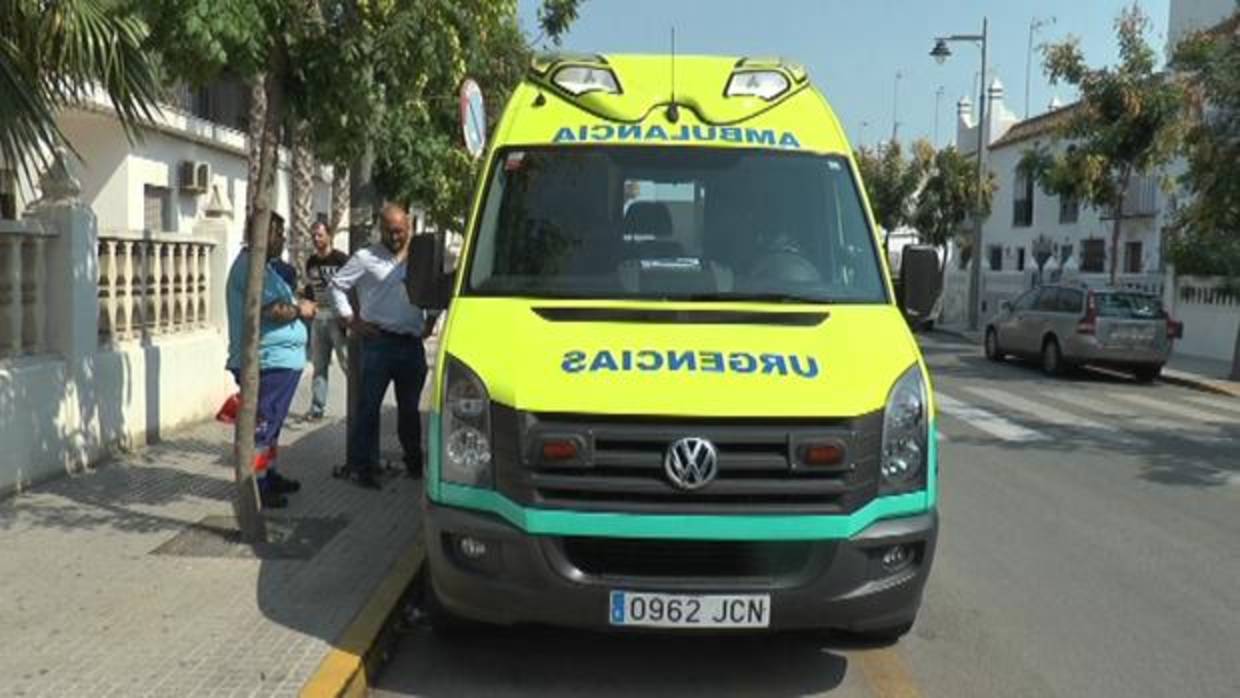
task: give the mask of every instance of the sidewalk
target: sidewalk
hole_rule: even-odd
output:
[[[1212,391],[1240,397],[1240,382],[1229,380],[1231,366],[1230,362],[1177,355],[1173,354],[1163,372],[1163,380],[1186,383]]]
[[[295,696],[326,658],[395,563],[413,547],[420,484],[393,474],[379,493],[330,478],[329,469],[344,459],[344,376],[335,375],[328,419],[312,426],[291,420],[282,440],[281,469],[302,481],[302,492],[292,496],[290,508],[267,513],[274,542],[255,552],[218,532],[231,525],[231,426],[203,424],[146,450],[83,475],[52,482],[0,503],[0,694],[7,696]],[[384,455],[398,459],[393,412],[384,414]],[[292,409],[299,416],[307,408],[310,375],[307,371]]]
[[[1199,390],[1240,397],[1240,382],[1228,380],[1230,366],[1228,362],[1182,356],[1173,353],[1162,373],[1161,380]],[[981,347],[982,342],[981,333],[972,331],[963,327],[936,325],[932,332],[945,334]]]

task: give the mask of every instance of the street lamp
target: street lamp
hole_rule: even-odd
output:
[[[979,116],[977,123],[976,174],[977,179],[973,217],[974,228],[971,260],[972,264],[969,287],[968,320],[970,330],[977,330],[979,326],[979,311],[982,249],[982,193],[985,181],[983,169],[985,126],[987,115],[986,73],[987,55],[988,19],[983,17],[981,34],[959,34],[935,38],[935,44],[930,54],[941,66],[952,54],[948,44],[952,42],[966,42],[980,45],[981,57]]]

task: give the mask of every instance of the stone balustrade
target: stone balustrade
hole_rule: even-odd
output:
[[[36,221],[23,220],[19,221],[0,221],[0,358],[6,358],[44,353],[47,349],[47,290],[47,250],[49,237]]]
[[[216,240],[176,234],[139,232],[112,232],[101,234],[98,241],[99,340],[101,345],[196,331],[210,325],[213,286],[211,257],[217,244]]]

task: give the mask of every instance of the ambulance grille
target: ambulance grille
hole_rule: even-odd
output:
[[[715,420],[522,413],[497,407],[496,434],[497,485],[507,497],[531,506],[589,511],[679,514],[849,514],[877,495],[877,468],[882,420],[881,411],[853,419],[822,420],[720,419]],[[664,457],[671,443],[686,436],[709,439],[718,452],[718,474],[712,482],[699,490],[687,491],[673,485],[664,468]],[[799,444],[829,442],[844,447],[844,460],[837,465],[812,467],[796,463]],[[583,446],[583,452],[570,462],[542,462],[541,449],[544,439],[569,439]]]
[[[691,578],[752,578],[765,579],[786,577],[800,573],[809,562],[812,548],[809,543],[797,541],[784,542],[706,541],[681,541],[587,537],[564,537],[561,544],[565,559],[577,569],[588,575],[603,577],[627,577],[668,578],[680,581]]]

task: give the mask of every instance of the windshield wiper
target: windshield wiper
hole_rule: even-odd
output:
[[[736,302],[761,302],[784,303],[817,304],[832,304],[840,301],[834,299],[784,292],[755,292],[751,293],[729,292],[729,293],[695,294],[684,296],[669,296],[667,300],[674,300]]]

